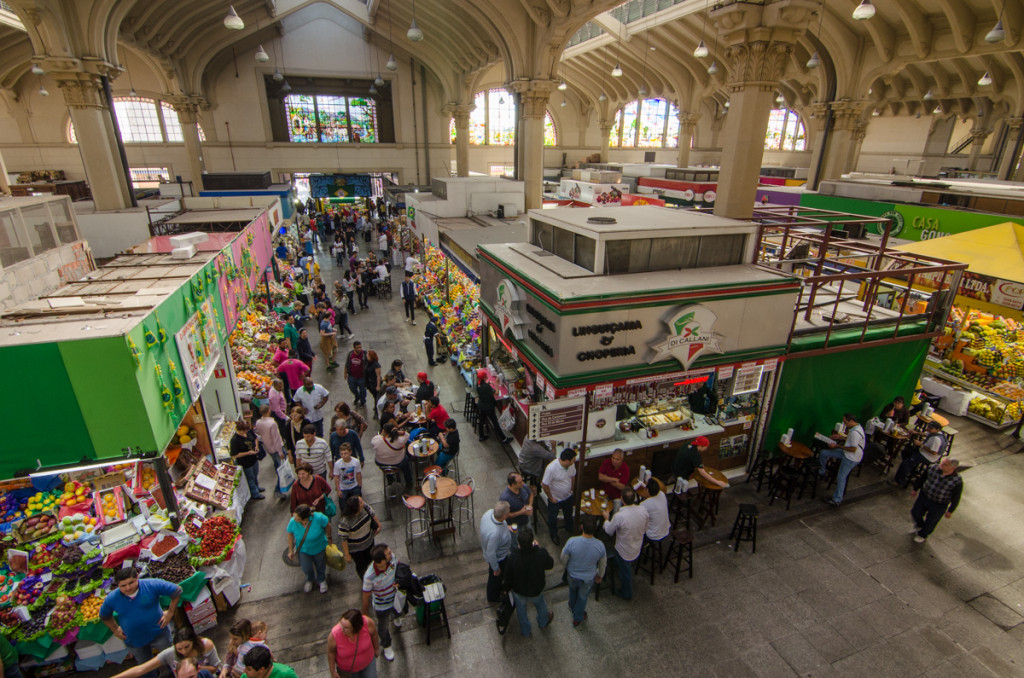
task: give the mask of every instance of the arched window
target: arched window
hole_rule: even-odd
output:
[[[141,97],[116,97],[113,102],[120,133],[124,143],[183,143],[182,129],[176,113],[169,103]],[[73,123],[69,121],[67,135],[69,142],[74,144],[79,143]],[[205,133],[200,125],[198,132],[201,141],[205,141]]]
[[[475,107],[470,115],[469,126],[469,144],[474,145],[513,145],[515,141],[515,133],[517,114],[514,97],[500,87],[480,92],[474,98]],[[558,134],[551,113],[546,111],[544,125],[544,146],[556,146]],[[454,118],[450,122],[450,142],[456,144],[457,133]]]
[[[800,121],[796,111],[789,109],[772,109],[765,136],[764,150],[802,151],[806,150],[806,138],[804,124]]]
[[[674,148],[678,146],[679,132],[678,108],[670,101],[663,99],[647,99],[628,103],[616,112],[609,138],[610,146],[618,148]]]

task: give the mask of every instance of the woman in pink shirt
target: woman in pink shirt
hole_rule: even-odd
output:
[[[272,414],[269,404],[265,404],[260,407],[261,418],[255,423],[254,427],[259,440],[267,453],[271,456],[275,471],[282,463],[284,451],[284,445],[279,426]],[[275,479],[275,485],[274,496],[279,499],[284,497],[279,479]]]
[[[277,372],[284,375],[287,379],[286,385],[290,388],[286,393],[290,401],[292,395],[295,391],[303,386],[303,380],[306,374],[310,373],[310,368],[303,362],[298,360],[296,351],[292,349],[289,353],[289,358],[281,363],[281,365],[277,368]]]
[[[288,400],[285,395],[285,391],[283,381],[279,378],[272,379],[272,385],[267,396],[271,414],[277,423],[281,432],[282,438],[286,433],[286,426],[288,423]]]

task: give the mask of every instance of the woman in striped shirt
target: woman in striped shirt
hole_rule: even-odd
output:
[[[381,523],[369,505],[365,503],[361,496],[353,496],[348,499],[338,523],[339,536],[346,561],[355,563],[356,570],[361,580],[371,561],[370,552],[374,544],[374,538],[382,529]]]

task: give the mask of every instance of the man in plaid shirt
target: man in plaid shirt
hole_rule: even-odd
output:
[[[963,481],[958,473],[959,463],[956,459],[942,458],[938,464],[930,467],[917,483],[912,495],[916,500],[911,510],[915,528],[913,532],[915,543],[923,543],[936,527],[943,514],[949,519],[958,506],[963,491]]]

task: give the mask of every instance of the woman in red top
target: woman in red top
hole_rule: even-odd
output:
[[[330,496],[331,488],[327,481],[315,474],[313,468],[307,463],[301,462],[296,465],[296,472],[297,480],[292,486],[290,497],[291,509],[293,513],[298,506],[304,504],[309,506],[313,511],[324,512],[325,504],[325,498]]]
[[[377,678],[376,664],[375,660],[379,650],[379,637],[375,622],[370,618],[361,614],[359,610],[351,609],[343,614],[338,624],[333,627],[328,637],[327,648],[327,656],[332,678],[339,678],[343,674],[355,678]]]

